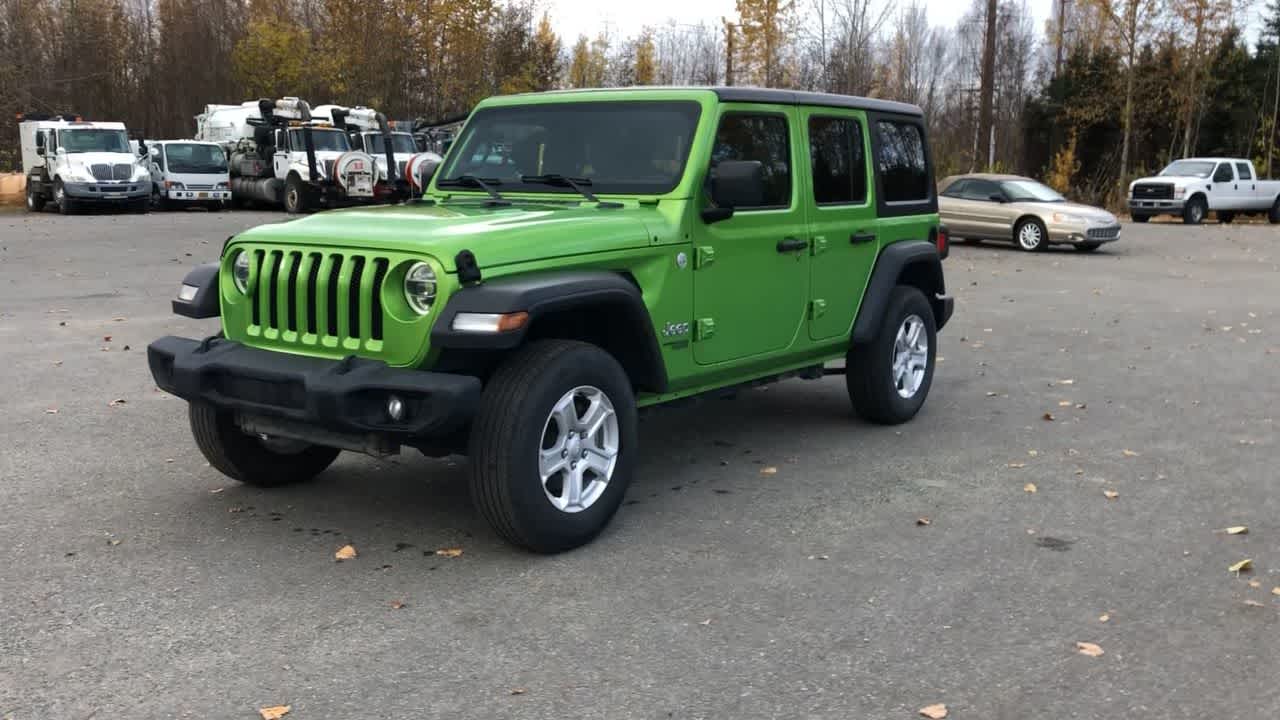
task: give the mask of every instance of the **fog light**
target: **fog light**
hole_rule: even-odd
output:
[[[386,408],[388,417],[393,421],[398,422],[404,418],[404,405],[402,400],[398,396],[392,395],[388,399]]]

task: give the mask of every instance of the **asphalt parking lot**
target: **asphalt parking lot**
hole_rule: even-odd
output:
[[[645,456],[627,503],[603,537],[585,548],[552,558],[526,555],[499,542],[470,508],[463,460],[402,455],[383,462],[347,453],[313,484],[267,492],[239,486],[209,468],[189,437],[184,404],[153,389],[144,346],[160,334],[209,335],[217,325],[170,315],[168,303],[188,265],[215,258],[226,235],[280,214],[191,212],[140,216],[0,215],[0,439],[0,718],[257,718],[259,706],[292,705],[290,718],[912,718],[923,706],[945,702],[952,718],[1257,718],[1280,711],[1280,498],[1276,492],[1280,382],[1280,230],[1270,226],[1126,225],[1121,242],[1088,256],[1066,250],[1030,255],[997,245],[957,246],[945,266],[958,311],[942,335],[938,373],[922,415],[897,429],[852,420],[841,378],[790,382],[647,417],[641,432]],[[333,552],[349,542],[359,557],[338,564]],[[1076,642],[1095,643],[1103,655],[1082,655]],[[1227,568],[1248,557],[1254,569],[1236,574]]]

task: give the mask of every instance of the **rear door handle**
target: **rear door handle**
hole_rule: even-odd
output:
[[[808,241],[800,238],[788,237],[778,242],[776,246],[777,252],[784,253],[802,250],[806,249],[809,245]]]
[[[875,242],[877,236],[873,233],[863,233],[855,233],[850,236],[850,244],[859,244]]]

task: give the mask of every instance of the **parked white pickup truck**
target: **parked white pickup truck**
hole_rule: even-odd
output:
[[[1131,216],[1135,222],[1146,222],[1151,216],[1168,214],[1181,216],[1185,224],[1200,224],[1212,210],[1222,223],[1229,223],[1238,215],[1266,215],[1272,224],[1280,223],[1280,181],[1259,179],[1251,161],[1240,158],[1189,158],[1174,161],[1156,176],[1138,179],[1130,183],[1128,203]]]

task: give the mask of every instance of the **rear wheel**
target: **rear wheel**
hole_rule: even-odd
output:
[[[1048,235],[1047,230],[1042,222],[1035,218],[1029,218],[1019,223],[1015,230],[1015,239],[1020,249],[1030,252],[1042,251],[1048,244]]]
[[[1206,202],[1202,196],[1197,196],[1190,199],[1184,207],[1182,216],[1184,224],[1191,225],[1198,225],[1203,221],[1208,211]]]
[[[1268,213],[1268,220],[1270,224],[1280,224],[1280,198],[1279,197],[1273,204]]]
[[[931,306],[923,293],[915,287],[897,286],[892,290],[878,334],[869,343],[851,346],[846,359],[846,385],[855,412],[864,419],[881,424],[899,424],[913,418],[922,406],[930,389],[935,366],[936,340],[935,320]]]
[[[542,554],[572,549],[590,541],[607,525],[623,499],[637,450],[637,412],[630,380],[614,357],[596,346],[576,341],[547,340],[534,343],[513,354],[488,381],[470,436],[471,492],[476,507],[498,534],[511,543]]]
[[[1151,216],[1147,215],[1139,214],[1132,214],[1131,217],[1132,221],[1139,224],[1147,223]]]
[[[235,422],[232,413],[221,411],[207,404],[193,402],[189,406],[189,416],[192,432],[197,445],[210,464],[225,475],[246,484],[261,487],[273,487],[310,480],[328,467],[338,455],[340,450],[299,441],[246,434]]]
[[[46,200],[41,190],[39,190],[32,178],[28,177],[26,185],[26,201],[27,209],[32,212],[41,212],[46,204]]]
[[[153,187],[153,189],[150,200],[153,209],[160,210],[165,210],[169,208],[169,201],[161,193],[158,188]]]

